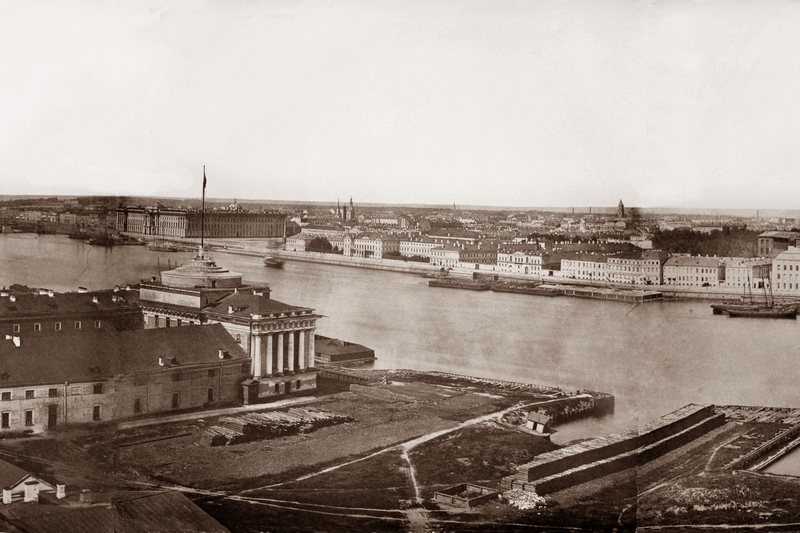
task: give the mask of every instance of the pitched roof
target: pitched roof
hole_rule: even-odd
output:
[[[664,266],[685,267],[708,267],[715,268],[721,266],[722,262],[719,258],[703,257],[671,257],[665,262]]]
[[[0,507],[0,511],[9,525],[8,530],[16,532],[56,532],[93,533],[98,532],[129,533],[152,532],[159,533],[188,532],[226,533],[230,531],[206,513],[180,491],[141,491],[137,492],[120,492],[109,495],[98,494],[105,502],[89,505],[73,505],[66,502],[50,505],[41,503],[36,505],[18,503]]]
[[[16,347],[12,341],[0,339],[0,386],[7,387],[29,384],[48,384],[97,381],[121,374],[158,369],[158,358],[163,357],[167,360],[175,359],[177,366],[207,363],[219,361],[218,350],[226,350],[230,359],[247,359],[247,355],[220,323],[119,332],[106,330],[76,335],[62,336],[58,335],[22,337],[20,346]]]
[[[252,315],[256,315],[267,316],[273,314],[306,311],[311,311],[311,309],[291,305],[272,299],[265,295],[262,296],[251,292],[238,291],[223,298],[218,302],[203,309],[204,312],[215,313],[249,318]],[[234,312],[229,314],[229,307],[233,307]]]
[[[0,297],[0,319],[7,316],[40,315],[60,315],[82,313],[89,313],[101,310],[130,309],[135,308],[138,300],[138,291],[121,290],[116,292],[112,290],[104,291],[53,293],[52,297],[47,294],[41,294],[37,292],[20,293],[9,291],[9,295]],[[97,304],[92,300],[96,298]],[[12,295],[15,301],[11,301]]]
[[[22,469],[12,464],[0,459],[0,488],[7,489],[16,485],[30,474]]]
[[[545,414],[533,411],[530,411],[527,416],[527,420],[530,421],[543,424],[543,425],[549,423],[552,418]]]

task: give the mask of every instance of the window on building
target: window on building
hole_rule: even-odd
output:
[[[214,401],[214,389],[212,388],[208,388],[207,391],[207,400],[209,403]]]
[[[173,393],[172,398],[172,408],[175,409],[179,408],[180,402],[180,398],[179,393],[175,392],[177,393]]]
[[[25,398],[28,399],[33,399],[34,397],[34,390],[26,390],[25,393]]]
[[[240,344],[242,343],[242,341],[241,334],[236,334],[235,337],[236,342]]]
[[[3,412],[1,416],[1,422],[0,426],[3,428],[9,428],[10,426],[10,414],[7,412]]]
[[[139,398],[135,398],[134,401],[133,410],[134,414],[139,414],[141,411],[141,401]]]
[[[208,372],[208,377],[216,377],[217,375],[217,370],[215,369],[209,369]]]
[[[33,410],[26,410],[25,413],[25,426],[33,426]]]
[[[81,321],[75,321],[74,323],[74,327],[76,330],[80,330],[81,328]]]
[[[94,326],[96,329],[100,329],[101,327],[101,321],[99,320],[95,320],[94,322]]]
[[[94,384],[93,387],[93,394],[102,394],[103,392],[103,384]]]
[[[41,331],[41,324],[39,323],[34,323],[34,331],[37,332]]]
[[[97,421],[101,420],[101,406],[99,405],[94,405],[93,408],[92,421]]]
[[[9,391],[3,391],[0,397],[2,400],[3,401],[10,401],[11,399],[11,392]]]
[[[62,326],[61,322],[56,322],[54,326],[55,331],[60,331],[62,330]]]
[[[19,333],[20,331],[20,325],[18,324],[13,324],[12,329],[13,333]]]
[[[58,397],[58,389],[56,388],[49,388],[48,391],[48,397]]]

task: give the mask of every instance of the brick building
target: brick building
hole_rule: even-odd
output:
[[[16,336],[0,340],[0,432],[41,431],[65,424],[94,423],[159,412],[238,402],[242,397],[242,383],[250,376],[250,358],[220,324],[181,328],[122,331],[98,330],[79,335]]]
[[[142,315],[138,303],[138,291],[119,288],[113,290],[84,292],[58,293],[46,290],[0,290],[0,335],[35,336],[80,334],[100,330],[126,331],[142,328]]]

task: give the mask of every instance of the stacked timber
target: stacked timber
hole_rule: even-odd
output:
[[[211,426],[205,430],[201,438],[201,443],[206,445],[213,446],[236,444],[258,440],[271,439],[313,431],[320,428],[353,421],[352,417],[335,414],[314,408],[294,408],[287,411],[279,411],[263,413],[249,413],[237,416],[226,416],[218,419],[218,425]]]

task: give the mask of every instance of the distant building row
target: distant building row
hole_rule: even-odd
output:
[[[199,238],[203,228],[206,237],[217,238],[277,238],[286,236],[286,215],[275,212],[226,211],[207,211],[203,222],[200,211],[180,209],[169,209],[134,207],[119,207],[116,213],[116,231],[142,235],[182,238]]]

